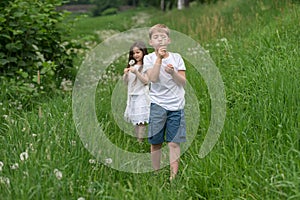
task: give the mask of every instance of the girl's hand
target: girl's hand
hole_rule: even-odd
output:
[[[130,69],[131,68],[124,68],[124,74],[128,74],[128,73]]]
[[[136,74],[136,70],[137,72],[136,68],[132,67],[129,68],[130,72],[131,72],[135,74]]]
[[[174,68],[172,64],[168,64],[166,68],[165,66],[165,71],[170,74],[172,75],[174,72]]]

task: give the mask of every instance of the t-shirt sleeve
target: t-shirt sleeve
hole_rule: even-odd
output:
[[[181,70],[185,71],[186,69],[184,61],[180,54],[177,54],[178,58],[178,66],[177,70],[180,71]]]
[[[153,67],[153,63],[151,59],[151,56],[149,55],[145,55],[143,59],[143,72],[145,73],[148,69]]]

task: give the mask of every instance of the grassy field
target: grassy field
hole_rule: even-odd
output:
[[[41,104],[42,116],[39,116],[37,106],[31,112],[20,109],[13,105],[8,106],[0,97],[0,199],[156,199],[288,199],[292,200],[300,199],[300,132],[299,128],[300,116],[300,50],[299,46],[300,26],[300,5],[294,1],[268,0],[226,0],[214,5],[196,6],[180,11],[175,10],[164,13],[151,9],[130,10],[115,16],[94,18],[86,17],[74,22],[75,29],[71,36],[75,40],[79,40],[91,49],[103,40],[114,34],[133,28],[147,27],[157,23],[164,23],[172,29],[186,34],[199,43],[208,52],[218,68],[224,82],[226,94],[226,118],[222,134],[212,151],[205,158],[200,158],[199,150],[210,124],[211,116],[210,94],[202,76],[187,62],[187,77],[190,84],[194,89],[200,109],[199,125],[196,136],[188,149],[181,157],[180,172],[176,180],[170,184],[168,180],[169,172],[168,167],[163,168],[159,174],[155,176],[150,172],[144,173],[130,173],[111,169],[109,159],[105,165],[99,162],[86,148],[78,134],[73,120],[72,99],[71,91],[45,100]],[[122,72],[126,59],[125,55],[117,60],[101,79],[97,88],[95,107],[97,115],[107,137],[118,146],[132,152],[149,152],[149,143],[139,145],[133,137],[125,135],[114,120],[111,103],[111,96]]]

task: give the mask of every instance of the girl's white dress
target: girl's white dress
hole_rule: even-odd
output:
[[[142,123],[144,124],[149,122],[150,106],[149,86],[148,84],[144,84],[138,79],[134,73],[130,72],[128,72],[128,79],[127,104],[124,115],[125,120],[135,125],[138,124]],[[132,66],[138,70],[140,66],[138,65],[134,65],[136,66]]]

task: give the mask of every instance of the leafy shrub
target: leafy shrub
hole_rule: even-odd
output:
[[[109,15],[117,14],[118,10],[117,8],[109,8],[105,10],[100,14],[104,16]]]
[[[59,86],[60,82],[63,78],[71,79],[75,74],[75,70],[73,67],[73,59],[76,55],[74,51],[75,43],[65,40],[64,37],[72,28],[67,25],[60,29],[58,24],[63,22],[68,13],[64,13],[56,11],[56,7],[62,4],[57,0],[40,1],[36,0],[29,1],[19,0],[13,0],[0,7],[0,74],[1,80],[1,84],[7,83],[11,84],[15,83],[16,88],[28,88],[20,91],[17,89],[12,98],[19,96],[33,95],[34,90],[31,88],[43,88],[39,94],[44,94],[54,90]],[[12,95],[15,91],[10,91]],[[13,90],[14,87],[9,87]]]

